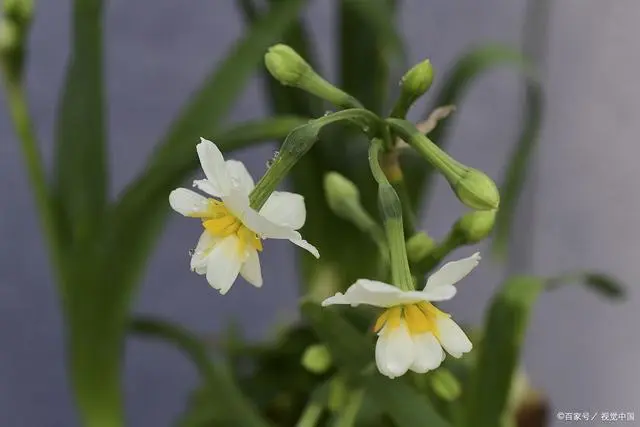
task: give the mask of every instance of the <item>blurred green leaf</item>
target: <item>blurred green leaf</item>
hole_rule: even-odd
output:
[[[340,315],[336,308],[323,308],[312,302],[307,301],[302,304],[302,313],[318,336],[327,346],[336,365],[351,377],[359,375],[373,360],[373,343],[364,336],[352,325]]]
[[[500,290],[491,303],[488,316],[485,322],[485,334],[479,348],[475,349],[478,359],[468,388],[465,392],[466,412],[466,425],[476,427],[495,427],[500,425],[506,406],[514,374],[519,361],[521,348],[529,320],[531,310],[544,286],[544,280],[534,277],[521,276],[508,279],[503,284]]]
[[[400,57],[403,52],[403,43],[394,23],[395,7],[395,0],[340,0],[339,5],[338,16],[340,34],[337,49],[340,53],[340,85],[343,90],[360,100],[365,107],[377,113],[382,113],[387,94],[390,61],[394,58]]]
[[[162,320],[150,318],[135,318],[131,324],[131,332],[146,337],[164,340],[182,350],[193,362],[199,371],[205,383],[207,394],[209,398],[209,404],[214,408],[219,425],[255,427],[268,427],[269,425],[245,397],[231,375],[222,365],[214,363],[211,358],[205,344],[186,330],[181,327]]]
[[[542,119],[543,93],[532,63],[520,52],[511,48],[497,45],[487,45],[473,50],[461,57],[445,76],[443,85],[428,111],[447,105],[456,105],[459,112],[439,121],[438,125],[429,135],[431,140],[445,150],[448,141],[454,118],[463,108],[462,99],[472,84],[486,73],[496,68],[507,66],[515,68],[526,78],[526,92],[524,122],[518,141],[513,150],[501,188],[501,203],[496,222],[493,251],[500,256],[505,251],[513,216],[524,181],[531,156],[534,151]],[[424,197],[426,207],[433,185],[434,169],[422,163],[417,163],[417,159],[406,159],[409,167],[407,182],[413,183],[409,190],[411,199],[416,201]]]
[[[60,205],[64,227],[71,233],[71,238],[80,238],[86,240],[103,230],[101,223],[104,215],[107,196],[108,174],[105,145],[106,137],[103,73],[103,4],[101,0],[74,0],[72,8],[72,47],[58,109],[55,144],[55,192]]]
[[[568,284],[575,283],[583,284],[589,289],[602,296],[611,300],[624,300],[626,296],[626,291],[624,286],[614,277],[610,275],[598,272],[577,272],[575,273],[564,274],[548,279],[547,286],[547,290],[552,290]]]
[[[397,378],[392,380],[376,374],[370,377],[367,381],[367,392],[382,409],[393,421],[397,427],[414,427],[418,426],[439,427],[448,427],[449,423],[444,420],[435,410],[427,398],[412,388],[401,378]]]
[[[626,294],[624,286],[617,281],[614,277],[605,274],[597,273],[588,273],[585,278],[585,284],[596,292],[603,296],[613,300],[621,300],[625,298]]]
[[[531,78],[527,83],[525,95],[524,121],[519,140],[513,150],[507,165],[507,170],[500,189],[501,199],[501,205],[497,213],[494,231],[494,238],[492,244],[492,250],[496,255],[504,257],[508,248],[508,239],[511,229],[519,198],[524,186],[532,157],[535,151],[543,116],[543,91],[537,80]]]

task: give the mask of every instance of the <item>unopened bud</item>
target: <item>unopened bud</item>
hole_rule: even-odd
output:
[[[328,172],[324,178],[324,187],[326,199],[329,206],[333,212],[342,217],[349,217],[355,205],[360,205],[360,196],[359,191],[355,184],[342,175],[336,172]]]
[[[276,44],[268,49],[268,51],[265,55],[265,65],[272,76],[278,80],[281,84],[289,86],[297,86],[301,79],[312,70],[311,66],[292,48],[283,44]]]
[[[433,80],[433,67],[428,59],[419,63],[411,68],[402,78],[400,83],[401,89],[409,98],[415,100],[427,92],[431,85]]]
[[[468,168],[454,181],[449,181],[452,187],[459,200],[467,206],[476,210],[494,210],[499,207],[500,197],[498,190],[493,180],[479,170],[472,168]]]
[[[464,239],[465,243],[470,244],[478,243],[487,237],[492,230],[494,225],[497,211],[495,210],[486,210],[484,211],[475,211],[469,212],[461,217],[454,226],[455,231]]]
[[[326,346],[321,344],[317,344],[308,347],[304,353],[301,362],[304,368],[313,373],[317,374],[321,374],[325,372],[330,368],[332,361],[331,356]]]
[[[406,245],[407,251],[407,255],[410,262],[415,263],[419,262],[423,259],[435,248],[436,244],[434,240],[424,232],[420,232],[415,234],[408,240]]]

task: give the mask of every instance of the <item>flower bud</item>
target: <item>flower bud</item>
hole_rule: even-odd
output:
[[[401,89],[408,97],[414,100],[418,98],[428,91],[433,81],[433,67],[428,59],[419,63],[411,68],[402,78],[400,83]]]
[[[494,210],[499,207],[500,197],[498,190],[492,179],[482,172],[473,168],[468,168],[462,172],[456,180],[450,183],[455,193],[460,201],[469,207],[476,210]]]
[[[288,46],[283,44],[276,44],[268,49],[268,51],[265,55],[265,65],[272,76],[278,80],[281,84],[289,86],[297,86],[300,81],[312,68],[295,50]]]
[[[315,344],[317,345],[312,345],[307,348],[304,353],[301,362],[304,368],[313,373],[318,374],[324,373],[330,368],[332,361],[331,356],[326,346],[321,344]]]
[[[493,228],[497,211],[495,210],[487,210],[483,211],[473,211],[464,215],[458,220],[454,226],[455,232],[462,236],[466,244],[472,244],[480,242],[489,235]]]
[[[324,180],[325,197],[329,206],[333,212],[342,217],[350,217],[354,206],[360,204],[360,196],[359,191],[355,184],[342,175],[336,172],[330,172],[325,175]]]
[[[410,262],[415,263],[419,262],[423,259],[435,248],[436,244],[434,240],[424,232],[420,232],[415,234],[407,241],[406,245],[408,258]]]

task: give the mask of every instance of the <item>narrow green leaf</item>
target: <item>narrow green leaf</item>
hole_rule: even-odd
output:
[[[103,73],[103,4],[101,0],[74,0],[72,8],[72,47],[59,106],[56,125],[55,152],[55,186],[65,226],[74,238],[88,239],[91,234],[101,230],[100,222],[104,215],[107,195],[108,173],[105,144],[106,136]]]
[[[585,284],[596,292],[607,298],[614,300],[620,300],[625,298],[625,291],[624,286],[619,283],[614,277],[608,275],[596,273],[590,273],[586,275]]]
[[[340,85],[343,90],[360,100],[369,109],[377,113],[382,113],[387,94],[390,61],[402,55],[403,47],[402,41],[394,23],[395,2],[388,0],[340,0],[339,5],[339,23],[340,33],[338,49],[340,53]]]
[[[377,375],[373,375],[367,381],[367,392],[374,400],[393,421],[397,427],[414,427],[418,426],[439,427],[448,427],[449,423],[438,414],[426,397],[409,386],[406,382],[401,379],[390,379]]]
[[[494,231],[494,236],[491,248],[494,254],[504,257],[508,248],[508,240],[520,195],[524,186],[532,157],[535,151],[543,117],[543,91],[537,80],[529,80],[525,94],[524,121],[519,140],[512,152],[500,190],[501,196],[501,205],[497,213]]]
[[[492,301],[485,324],[485,334],[480,346],[476,350],[478,359],[466,395],[466,425],[477,427],[495,427],[500,425],[506,406],[514,374],[519,361],[521,349],[529,319],[530,312],[544,286],[544,281],[538,278],[522,276],[510,278],[502,285],[501,289]]]
[[[626,292],[625,288],[615,277],[599,272],[576,272],[553,277],[549,279],[546,286],[547,290],[552,290],[568,284],[577,283],[583,284],[590,290],[602,296],[611,300],[624,300],[626,296]]]
[[[439,121],[437,127],[429,133],[430,139],[445,150],[453,123],[453,117],[458,116],[463,109],[462,99],[473,83],[486,73],[500,67],[509,66],[522,73],[526,80],[526,97],[523,127],[510,159],[501,189],[501,203],[495,226],[494,253],[499,254],[504,252],[513,216],[524,181],[528,165],[535,148],[542,117],[543,93],[532,63],[520,52],[508,47],[496,45],[489,45],[475,49],[464,55],[444,77],[444,83],[428,111],[447,105],[456,105],[458,112]],[[426,206],[432,189],[435,170],[427,165],[406,159],[409,169],[407,182],[413,183],[409,190],[411,199],[417,201],[424,198]]]
[[[336,308],[323,308],[312,302],[307,301],[302,304],[302,312],[316,334],[327,346],[336,365],[352,377],[359,374],[372,363],[374,351],[373,343],[359,332],[356,328],[341,316]]]
[[[186,330],[181,327],[162,320],[150,318],[137,318],[132,321],[131,328],[133,333],[146,337],[164,340],[182,350],[192,361],[199,371],[205,383],[207,393],[210,399],[210,405],[214,407],[218,420],[224,425],[228,425],[252,427],[268,427],[269,423],[262,418],[256,409],[245,397],[228,371],[219,364],[213,362],[205,344]]]

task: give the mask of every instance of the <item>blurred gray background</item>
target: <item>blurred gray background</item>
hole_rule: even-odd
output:
[[[547,37],[550,43],[543,61],[548,97],[547,114],[537,163],[519,220],[515,258],[518,271],[551,274],[581,267],[611,271],[630,286],[630,299],[620,306],[607,303],[576,286],[541,297],[528,336],[524,363],[534,385],[548,392],[556,411],[635,411],[640,426],[640,351],[636,283],[640,267],[638,174],[640,93],[638,44],[639,0],[555,0],[552,5]],[[171,119],[190,93],[242,32],[243,25],[234,1],[110,0],[107,19],[107,65],[113,194],[117,194],[138,171]],[[0,197],[4,202],[0,222],[0,423],[4,426],[64,427],[77,425],[65,373],[61,315],[33,203],[13,131],[3,102],[0,106]],[[188,269],[188,253],[200,231],[197,225],[174,216],[151,262],[136,306],[138,311],[166,316],[200,332],[217,332],[232,318],[237,319],[252,339],[266,336],[278,324],[295,318],[296,287],[291,246],[276,243],[264,253],[266,286],[259,291],[241,282],[224,299]],[[400,20],[412,63],[428,56],[441,75],[465,49],[482,42],[497,41],[520,46],[525,14],[525,0],[404,0]],[[500,180],[507,151],[518,132],[523,85],[513,73],[503,69],[481,79],[460,107],[452,148],[453,155]],[[129,340],[126,357],[126,387],[129,425],[167,427],[182,409],[188,392],[198,383],[195,371],[179,353],[163,345]],[[68,48],[69,1],[39,1],[31,42],[28,89],[45,157],[50,160],[54,114]],[[480,322],[486,301],[504,272],[486,257],[478,271],[466,281],[450,309],[461,321]],[[333,77],[333,2],[316,0],[308,13],[329,77]],[[433,208],[421,223],[433,235],[442,236],[462,209],[441,181]],[[257,79],[238,103],[230,119],[234,121],[265,116],[264,100]],[[261,174],[273,147],[266,146],[240,154],[255,175]],[[412,119],[423,118],[425,108],[415,108]],[[474,248],[468,248],[454,257],[467,256]]]

